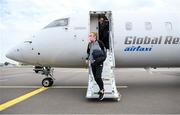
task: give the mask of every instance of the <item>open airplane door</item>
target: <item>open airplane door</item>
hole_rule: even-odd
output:
[[[104,98],[108,98],[115,99],[118,101],[120,101],[120,98],[121,96],[116,87],[115,80],[114,72],[113,69],[115,66],[114,49],[113,37],[112,20],[112,15],[111,11],[91,11],[89,12],[90,20],[90,32],[97,32],[99,36],[99,18],[102,16],[106,16],[109,22],[109,41],[109,49],[107,51],[107,57],[103,65],[102,78],[104,83],[104,87],[105,91]],[[99,89],[99,88],[97,84],[94,79],[93,73],[92,72],[90,64],[89,67],[89,76],[88,87],[87,91],[86,98],[90,99],[93,98],[98,98],[99,94],[98,95]],[[99,40],[99,37],[98,38]]]

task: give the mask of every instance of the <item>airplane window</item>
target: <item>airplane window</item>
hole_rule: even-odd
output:
[[[148,30],[152,30],[152,26],[151,22],[145,22],[145,29]]]
[[[168,31],[172,30],[172,23],[170,22],[165,22],[165,26]]]
[[[47,25],[45,28],[53,27],[66,26],[68,25],[68,18],[66,18],[62,19],[56,20]]]
[[[133,27],[132,22],[126,22],[126,26],[125,24],[126,30],[132,30],[132,25]]]

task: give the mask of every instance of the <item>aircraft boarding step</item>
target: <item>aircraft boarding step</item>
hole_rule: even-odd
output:
[[[104,63],[103,67],[102,78],[104,83],[104,87],[105,91],[104,98],[108,98],[115,99],[118,101],[120,101],[120,98],[121,96],[118,91],[116,87],[114,75],[113,68],[112,69],[113,65],[112,53],[109,52],[111,51],[107,51],[107,57]],[[94,79],[92,72],[91,67],[89,67],[89,76],[88,87],[87,91],[86,98],[90,99],[94,98],[98,98],[99,97],[98,92],[99,92],[99,88],[95,80]]]

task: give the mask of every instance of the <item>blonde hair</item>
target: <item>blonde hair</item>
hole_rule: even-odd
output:
[[[97,32],[90,32],[90,34],[93,34],[96,38],[97,40]]]

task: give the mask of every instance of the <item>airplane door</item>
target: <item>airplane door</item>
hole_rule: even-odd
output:
[[[106,31],[107,32],[106,37],[107,41],[103,41],[106,39],[103,37],[101,39],[103,42],[107,47],[112,55],[113,61],[113,66],[115,66],[114,50],[114,42],[113,29],[112,14],[112,12],[110,11],[90,11],[89,16],[90,14],[90,32],[97,32],[97,36],[98,34],[97,38],[99,39],[100,34],[102,37],[102,32],[101,34],[99,30],[100,26],[99,21],[100,18],[105,18],[103,19],[107,22],[104,23],[108,23],[108,27],[107,25],[106,28],[107,26]]]
[[[97,15],[91,15],[90,18],[90,32],[94,32],[98,33],[98,27],[99,29],[98,24],[98,20]],[[98,37],[98,36],[97,35],[97,37]]]

